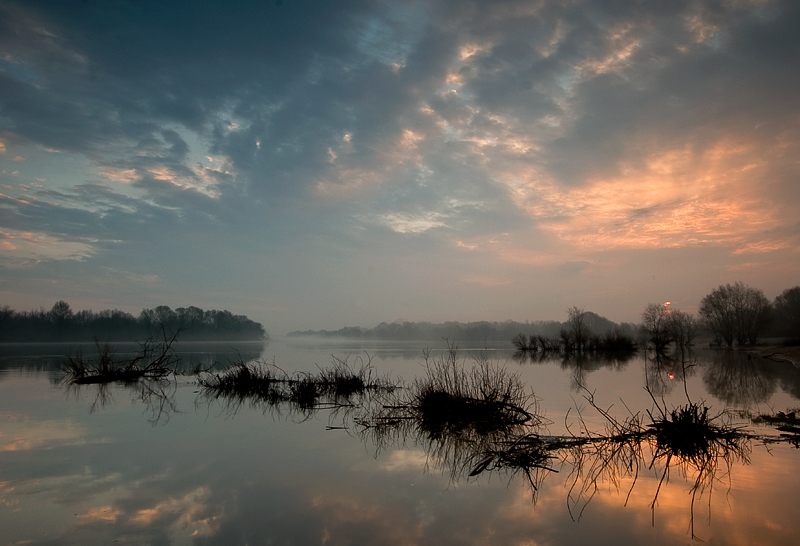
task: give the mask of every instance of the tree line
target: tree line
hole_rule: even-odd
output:
[[[800,342],[800,286],[784,290],[772,303],[762,291],[740,282],[720,285],[701,300],[697,317],[662,304],[648,304],[642,314],[642,329],[648,342],[658,350],[673,342],[680,346],[690,345],[699,334],[705,331],[711,335],[715,345],[732,347],[735,343],[741,346],[754,345],[765,335],[784,337],[790,342]]]
[[[450,321],[442,323],[420,322],[411,322],[407,321],[390,323],[383,322],[373,328],[351,326],[333,330],[311,330],[290,332],[287,336],[312,336],[332,338],[397,341],[418,341],[422,340],[439,341],[444,338],[451,341],[480,343],[506,341],[521,332],[529,336],[558,336],[565,324],[558,321],[546,321],[522,322],[509,320],[500,322],[482,321],[465,323]],[[598,335],[620,329],[628,333],[638,332],[638,326],[630,323],[618,324],[593,312],[585,312],[585,321]]]
[[[193,306],[174,309],[164,305],[149,309],[143,309],[138,316],[117,309],[94,312],[90,310],[73,311],[68,302],[60,300],[49,310],[43,309],[17,312],[6,305],[0,308],[0,342],[42,342],[65,341],[130,341],[162,336],[164,332],[172,333],[180,332],[180,340],[226,340],[237,341],[270,339],[263,326],[243,315],[236,315],[227,310],[205,310]]]
[[[754,344],[765,335],[784,337],[793,342],[800,342],[800,286],[788,289],[770,302],[761,290],[737,282],[717,287],[701,301],[698,315],[685,312],[663,303],[649,303],[642,312],[640,323],[616,323],[596,313],[576,307],[569,308],[566,322],[552,321],[520,322],[516,321],[493,322],[485,321],[465,323],[455,322],[436,323],[407,321],[390,323],[383,322],[373,328],[350,326],[334,330],[311,330],[290,332],[287,336],[311,336],[369,340],[410,341],[447,339],[454,341],[479,343],[511,340],[518,349],[550,352],[588,353],[626,349],[634,342],[661,350],[671,344],[683,347],[692,345],[699,335],[710,335],[714,344],[731,346],[735,343],[742,345]]]

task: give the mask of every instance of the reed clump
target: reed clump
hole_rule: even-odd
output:
[[[201,373],[198,377],[198,382],[206,394],[212,395],[216,398],[229,398],[242,400],[251,399],[256,399],[275,404],[282,402],[287,398],[281,386],[285,382],[285,378],[276,367],[262,366],[257,363],[245,363],[240,361],[223,373]]]
[[[509,373],[503,368],[488,362],[480,362],[468,370],[456,360],[456,351],[450,351],[447,358],[427,363],[425,377],[416,379],[410,389],[410,400],[405,403],[405,409],[419,422],[419,428],[434,437],[444,435],[457,435],[467,433],[483,435],[495,432],[506,432],[531,421],[535,416],[529,409],[533,398],[517,375]]]
[[[345,359],[334,358],[332,367],[320,368],[317,374],[301,372],[291,375],[274,364],[257,361],[247,363],[238,362],[222,373],[201,373],[198,377],[198,382],[207,398],[222,399],[238,404],[247,401],[273,408],[283,404],[307,414],[323,407],[333,407],[353,404],[355,398],[373,391],[390,392],[396,387],[387,380],[373,377],[373,369],[369,362],[353,371]]]
[[[459,360],[457,345],[449,344],[445,355],[433,358],[429,349],[425,351],[425,375],[414,380],[412,384],[385,401],[381,409],[362,418],[361,425],[365,428],[395,427],[402,423],[411,423],[414,430],[433,438],[469,436],[477,438],[492,434],[508,434],[519,431],[520,427],[537,425],[541,422],[535,410],[535,399],[517,374],[510,373],[503,367],[483,359],[469,367]]]

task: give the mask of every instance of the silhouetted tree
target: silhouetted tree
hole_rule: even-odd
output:
[[[785,290],[775,299],[774,306],[774,314],[776,329],[780,334],[788,336],[794,340],[800,340],[800,285],[795,287]]]
[[[570,329],[572,339],[575,345],[575,349],[580,353],[584,350],[585,346],[591,335],[591,332],[587,323],[587,314],[584,309],[574,306],[568,309],[568,318],[567,323]]]
[[[656,351],[662,351],[673,339],[673,333],[671,327],[670,311],[662,304],[656,303],[649,303],[642,312],[642,327],[646,335],[646,341],[653,344]]]
[[[694,315],[678,310],[670,310],[669,315],[669,322],[668,326],[671,331],[671,335],[673,339],[679,347],[691,346],[699,331],[700,327],[700,323]]]
[[[73,316],[73,312],[69,304],[63,300],[59,300],[54,304],[49,313],[49,318],[56,330],[56,339],[60,340],[65,333]]]
[[[702,299],[699,312],[711,329],[717,342],[732,346],[735,339],[741,346],[747,343],[755,344],[760,334],[766,326],[769,317],[770,303],[762,291],[749,287],[741,282],[737,282],[733,285],[721,285]]]

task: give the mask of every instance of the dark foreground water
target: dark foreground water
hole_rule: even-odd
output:
[[[673,453],[669,460],[642,444],[639,458],[614,458],[613,454],[562,452],[530,481],[513,468],[487,470],[472,478],[463,463],[468,448],[439,439],[400,433],[379,438],[359,431],[346,412],[314,411],[207,399],[191,374],[180,375],[155,389],[124,385],[65,387],[60,381],[61,357],[74,346],[0,346],[0,545],[37,544],[380,544],[384,545],[501,544],[535,545],[586,544],[689,544],[699,539],[709,544],[799,544],[800,450],[791,444],[748,440],[713,459],[713,468],[701,468]],[[735,353],[698,352],[687,371],[676,361],[651,362],[640,355],[627,362],[577,362],[515,360],[508,348],[461,348],[465,366],[486,357],[520,376],[534,393],[548,434],[604,433],[609,421],[585,399],[592,392],[596,406],[617,419],[697,401],[759,435],[777,437],[775,428],[754,426],[740,412],[769,413],[800,407],[800,371],[790,364],[754,359]],[[184,365],[261,358],[286,370],[315,372],[336,357],[356,368],[369,360],[376,375],[407,383],[424,374],[422,344],[340,344],[279,339],[266,345],[180,346]],[[447,347],[432,345],[434,358]],[[133,348],[119,347],[120,356]]]

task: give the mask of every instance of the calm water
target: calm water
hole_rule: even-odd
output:
[[[320,411],[308,414],[247,404],[237,406],[203,398],[191,375],[181,375],[155,393],[121,385],[68,388],[59,383],[61,358],[74,346],[0,346],[0,544],[468,544],[690,544],[694,535],[710,544],[797,544],[799,539],[800,451],[789,444],[746,443],[742,452],[719,460],[714,473],[692,494],[697,469],[675,460],[665,477],[663,459],[652,464],[653,454],[643,448],[637,473],[618,465],[601,468],[588,456],[579,466],[571,455],[551,462],[554,471],[543,471],[535,489],[517,472],[492,471],[470,478],[457,467],[459,456],[415,437],[399,435],[378,444],[341,415]],[[549,434],[559,435],[585,428],[601,434],[608,422],[585,398],[592,392],[596,405],[619,419],[655,408],[645,384],[666,408],[703,399],[713,414],[726,410],[770,412],[800,407],[800,372],[790,364],[744,358],[734,353],[698,352],[684,378],[683,368],[671,361],[656,366],[639,356],[625,363],[526,362],[514,359],[508,347],[459,348],[466,365],[485,357],[518,374],[535,394]],[[222,344],[179,347],[185,368],[259,357],[288,371],[316,371],[337,356],[356,368],[369,361],[377,375],[408,383],[423,373],[423,343],[329,343],[290,339],[271,341],[268,345]],[[769,428],[757,428],[740,418],[738,422],[759,433],[778,434]],[[431,347],[434,358],[446,349],[443,343]],[[119,346],[120,358],[136,348]]]

